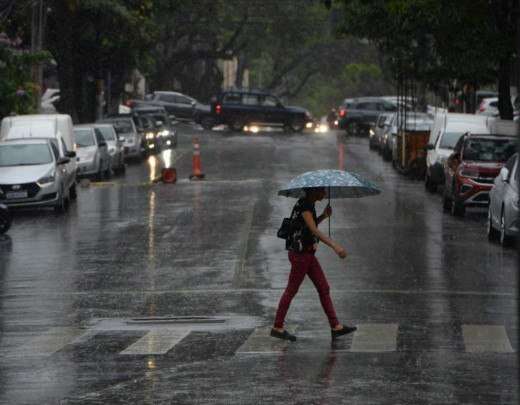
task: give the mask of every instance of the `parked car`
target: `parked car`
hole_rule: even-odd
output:
[[[496,117],[499,116],[498,101],[498,97],[491,97],[489,98],[484,98],[482,99],[476,112],[475,113],[479,115],[484,115]],[[511,96],[511,102],[513,106],[514,113],[515,117],[519,115],[520,103],[520,97],[515,96]]]
[[[2,204],[0,204],[0,235],[4,234],[10,229],[12,222],[12,217],[10,212],[7,206]]]
[[[71,159],[67,157],[61,157],[57,146],[49,139],[26,138],[0,142],[0,203],[12,207],[53,207],[58,212],[64,212],[67,208],[71,197],[71,190],[68,173],[64,168]]]
[[[139,158],[142,156],[141,143],[141,137],[137,130],[135,123],[131,115],[125,114],[118,114],[116,115],[110,116],[97,121],[95,123],[108,123],[113,125],[117,134],[125,139],[124,144],[124,153],[126,158]]]
[[[490,240],[498,239],[502,245],[506,245],[519,235],[519,192],[518,188],[520,159],[517,152],[509,159],[501,170],[499,175],[495,179],[490,194],[490,201],[488,211],[488,236]]]
[[[110,155],[108,151],[108,146],[100,130],[91,125],[78,125],[74,127],[74,131],[76,139],[78,162],[78,177],[94,177],[97,179],[109,178],[112,172]]]
[[[244,90],[234,90],[220,93],[212,104],[212,111],[215,122],[215,125],[224,124],[234,131],[242,131],[245,126],[259,125],[270,126],[282,126],[286,132],[302,132],[308,122],[314,122],[309,112],[305,108],[290,106],[284,106],[276,96],[265,92]]]
[[[58,151],[58,156],[63,162],[66,158],[68,163],[62,163],[59,168],[64,171],[66,176],[66,191],[65,195],[70,197],[73,201],[77,197],[76,186],[77,163],[76,158],[76,151],[72,120],[69,115],[61,114],[42,114],[38,115],[23,115],[11,117],[7,117],[2,120],[0,132],[0,140],[31,139],[38,138],[49,139],[54,148]]]
[[[369,145],[370,149],[380,149],[382,142],[383,136],[388,127],[389,126],[393,116],[393,113],[383,113],[379,115],[379,116],[374,127],[369,131]]]
[[[463,216],[467,206],[480,206],[486,207],[489,203],[489,193],[496,177],[505,163],[516,152],[516,136],[493,134],[467,134],[463,135],[456,144],[453,152],[445,163],[445,182],[443,200],[444,209],[451,211],[452,215]]]
[[[380,97],[365,97],[351,100],[341,108],[340,106],[340,116],[338,125],[340,129],[346,130],[348,133],[353,135],[368,136],[370,127],[374,124],[381,113],[388,112],[397,112],[397,104]]]
[[[450,113],[445,110],[442,110],[435,115],[431,129],[427,147],[425,182],[425,188],[431,192],[435,192],[439,185],[444,185],[445,181],[444,174],[444,169],[445,163],[449,156],[453,153],[453,149],[462,135],[465,133],[486,134],[490,133],[489,118],[470,114]]]
[[[111,124],[103,124],[95,123],[97,124],[92,124],[94,128],[98,129],[102,134],[104,139],[107,144],[108,148],[108,152],[110,156],[111,162],[111,166],[114,171],[120,173],[124,173],[126,169],[125,162],[125,157],[124,144],[125,140],[124,137],[120,137],[115,130],[114,126]]]

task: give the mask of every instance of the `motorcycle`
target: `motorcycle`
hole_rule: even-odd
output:
[[[0,204],[0,235],[6,233],[9,229],[12,223],[12,217],[6,205]]]

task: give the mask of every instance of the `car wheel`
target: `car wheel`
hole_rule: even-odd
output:
[[[211,130],[214,126],[215,122],[213,118],[211,117],[203,117],[200,123],[203,128],[207,130]]]
[[[4,234],[5,233],[9,230],[12,223],[12,218],[10,213],[8,209],[3,207],[0,207],[0,234]]]
[[[511,238],[506,232],[506,228],[505,213],[503,208],[502,211],[500,221],[500,230],[499,241],[502,246],[509,246],[511,242]]]
[[[489,242],[490,241],[496,241],[498,238],[498,234],[497,230],[493,227],[492,220],[492,218],[491,205],[488,210],[487,230],[487,234]]]
[[[294,121],[290,124],[291,130],[298,133],[302,132],[305,126],[306,125],[302,122],[298,121]]]
[[[451,211],[451,215],[459,217],[463,217],[465,214],[465,207],[463,203],[458,201],[457,200],[453,198],[451,201],[451,208],[450,206]]]
[[[232,120],[229,125],[232,131],[237,132],[242,132],[245,125],[245,122],[242,120],[238,118],[233,120]]]
[[[76,200],[77,198],[77,193],[76,184],[74,183],[70,188],[69,192],[69,196],[71,200]]]
[[[429,177],[426,173],[425,178],[425,188],[428,192],[433,193],[435,193],[437,190],[437,185],[432,182],[430,176]]]
[[[68,200],[65,196],[63,190],[60,190],[58,199],[54,207],[54,211],[59,214],[65,213],[67,211],[68,207]]]

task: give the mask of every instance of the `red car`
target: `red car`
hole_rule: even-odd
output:
[[[463,216],[467,206],[478,206],[487,207],[489,203],[489,192],[493,185],[494,180],[506,162],[516,151],[516,136],[467,134],[462,136],[456,145],[454,151],[445,164],[445,182],[443,203],[444,209],[456,216]]]

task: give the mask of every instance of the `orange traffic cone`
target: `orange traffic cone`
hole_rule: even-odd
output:
[[[192,173],[189,178],[191,179],[189,180],[201,180],[206,176],[202,173],[201,168],[200,147],[198,138],[194,138],[193,141],[194,151],[193,149],[192,169]]]
[[[175,168],[164,168],[162,169],[161,178],[163,183],[176,183],[177,177],[177,173]]]

